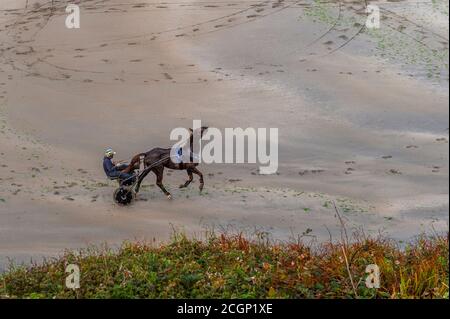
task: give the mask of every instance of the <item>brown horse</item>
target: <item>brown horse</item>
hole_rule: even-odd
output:
[[[204,184],[203,174],[197,169],[198,163],[192,162],[192,153],[191,156],[191,162],[185,163],[174,163],[170,156],[171,148],[155,148],[147,152],[135,155],[128,166],[122,172],[128,173],[135,169],[139,169],[141,158],[142,156],[143,158],[144,169],[153,165],[155,166],[139,176],[135,189],[136,193],[139,192],[140,186],[143,180],[151,170],[156,176],[156,184],[170,200],[172,195],[167,191],[162,182],[163,178],[164,168],[176,170],[186,170],[188,175],[188,180],[183,184],[178,187],[183,188],[187,187],[193,180],[193,174],[199,175],[200,188],[200,192],[203,190]],[[190,149],[193,150],[193,132],[190,128]],[[201,127],[200,132],[200,137],[209,128],[207,127]]]

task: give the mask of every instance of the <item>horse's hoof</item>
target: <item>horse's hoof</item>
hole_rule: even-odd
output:
[[[170,200],[172,199],[172,195],[170,194],[166,196],[168,197],[167,198]]]
[[[184,188],[185,187],[184,184],[182,184],[178,187],[180,188]]]

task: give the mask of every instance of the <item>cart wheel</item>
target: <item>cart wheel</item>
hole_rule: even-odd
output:
[[[135,194],[134,190],[122,187],[116,189],[113,196],[115,202],[120,205],[125,206],[130,204],[133,200],[135,198]]]

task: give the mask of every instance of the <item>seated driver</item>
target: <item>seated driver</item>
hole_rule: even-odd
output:
[[[132,174],[123,172],[122,170],[126,168],[128,165],[124,164],[117,164],[112,160],[116,152],[110,148],[105,151],[105,155],[103,161],[103,166],[105,173],[109,178],[113,179],[117,178],[123,181],[124,180],[128,180],[132,178],[133,176]]]

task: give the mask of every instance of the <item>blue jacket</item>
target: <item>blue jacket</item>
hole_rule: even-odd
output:
[[[103,166],[105,173],[108,177],[112,177],[111,176],[116,170],[115,166],[110,158],[106,157],[104,157],[103,162]]]

